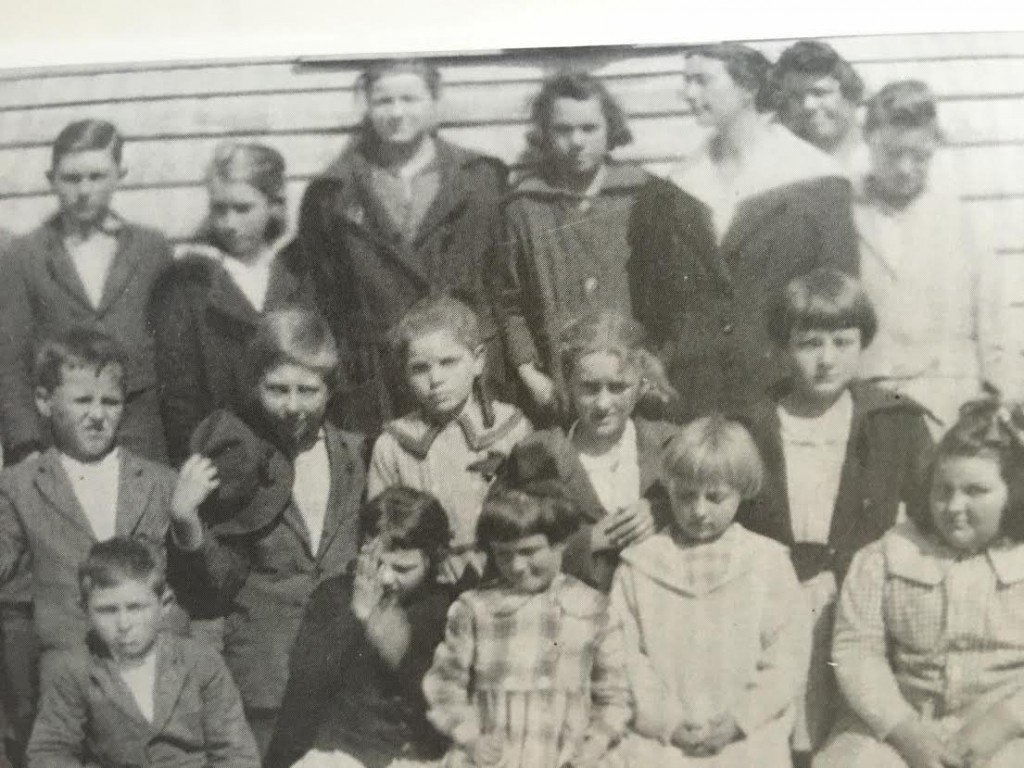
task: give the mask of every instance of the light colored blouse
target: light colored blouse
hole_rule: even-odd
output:
[[[119,450],[115,449],[97,462],[83,463],[63,453],[59,454],[61,464],[66,474],[79,505],[89,523],[96,540],[100,542],[113,538],[115,534],[120,471],[120,461]]]
[[[246,263],[226,254],[221,254],[220,263],[236,285],[256,311],[262,313],[268,291],[272,265],[278,251],[274,248],[267,248],[253,261]]]
[[[330,463],[324,434],[322,430],[317,440],[308,450],[298,453],[294,460],[294,476],[292,497],[306,526],[310,538],[311,552],[314,556],[318,553],[325,523],[331,488],[331,476]]]
[[[610,513],[616,512],[633,504],[640,499],[640,475],[636,429],[634,422],[629,420],[618,442],[604,454],[596,456],[577,451],[577,455],[598,498],[605,510]],[[569,433],[569,441],[572,443],[577,424],[574,424]]]

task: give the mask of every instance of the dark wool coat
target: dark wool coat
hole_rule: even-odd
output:
[[[879,538],[895,523],[901,502],[911,503],[917,496],[923,463],[932,445],[923,407],[906,397],[895,395],[868,383],[856,382],[849,388],[854,402],[851,430],[832,519],[827,547],[802,547],[794,543],[787,491],[786,468],[777,409],[784,388],[777,388],[774,398],[767,398],[753,405],[740,417],[748,426],[760,450],[766,470],[764,487],[759,497],[742,505],[736,519],[747,528],[789,546],[799,575],[803,581],[824,570],[832,570],[841,582],[853,556],[859,549]]]
[[[574,500],[581,517],[580,527],[568,540],[563,559],[563,571],[605,592],[610,589],[615,568],[619,561],[618,553],[613,551],[593,552],[590,545],[590,536],[594,524],[606,516],[607,512],[600,502],[574,447],[565,432],[557,428],[551,428],[533,434],[522,442],[520,446],[539,445],[554,458],[559,478],[564,484],[567,493]],[[660,527],[668,523],[669,515],[667,495],[660,481],[662,459],[666,446],[678,430],[677,426],[668,423],[635,418],[641,496],[651,501],[656,523]]]
[[[197,551],[187,552],[172,544],[171,583],[194,615],[224,615],[224,657],[240,689],[246,708],[276,710],[284,693],[288,672],[288,657],[311,594],[324,579],[345,572],[358,550],[358,514],[366,489],[363,439],[325,424],[326,444],[331,470],[331,484],[326,517],[318,551],[313,552],[303,517],[290,498],[281,510],[259,528],[240,535],[218,535],[216,526]],[[254,475],[257,481],[283,483],[289,490],[293,481],[290,471],[283,477],[257,466]],[[246,441],[246,426],[238,422],[236,440]],[[237,487],[236,478],[221,477],[221,487]],[[252,440],[252,453],[258,452],[257,442]],[[209,418],[222,418],[220,411]],[[264,491],[255,498],[267,498]],[[217,503],[216,495],[208,503]]]
[[[450,292],[473,306],[479,312],[487,345],[489,381],[499,395],[504,383],[494,314],[485,284],[487,265],[500,238],[500,203],[504,193],[506,169],[499,161],[438,140],[436,161],[441,172],[437,194],[411,242],[405,242],[374,193],[372,178],[372,148],[366,140],[357,140],[307,189],[300,209],[299,240],[317,289],[319,302],[339,339],[345,342],[350,352],[349,390],[345,395],[346,424],[372,436],[379,433],[383,423],[412,409],[396,372],[386,359],[387,332],[417,300],[436,292]]]
[[[418,592],[404,605],[410,629],[409,647],[398,668],[390,668],[367,638],[363,627],[351,610],[352,574],[329,578],[313,593],[291,655],[289,680],[265,764],[266,768],[287,768],[311,749],[346,752],[369,768],[386,768],[395,758],[436,759],[444,752],[444,741],[427,721],[421,680],[433,661],[434,651],[444,637],[447,611],[453,595],[439,585],[428,585]]]
[[[261,316],[244,295],[224,268],[209,256],[191,255],[187,253],[161,277],[154,288],[150,310],[156,341],[156,367],[159,377],[160,404],[170,457],[175,466],[187,459],[189,440],[199,422],[218,408],[242,412],[248,405],[252,385],[247,369],[247,346],[254,334]],[[303,272],[298,247],[288,246],[278,254],[272,265],[264,312],[292,306],[315,308],[311,283]]]
[[[783,378],[789,369],[766,334],[765,309],[791,280],[820,266],[831,266],[856,275],[858,268],[857,240],[851,213],[850,182],[838,177],[812,177],[785,183],[742,200],[720,244],[716,237],[710,208],[701,200],[664,179],[653,180],[638,195],[630,228],[632,251],[629,269],[634,314],[645,326],[681,398],[674,418],[683,421],[715,409],[735,409],[758,398],[768,385]]]
[[[146,457],[162,461],[166,456],[157,402],[153,331],[146,318],[150,292],[160,273],[171,263],[171,249],[161,233],[118,220],[116,235],[119,245],[108,272],[99,307],[93,307],[64,245],[59,216],[54,216],[40,227],[9,245],[0,268],[0,417],[5,451],[14,452],[50,444],[35,407],[32,371],[36,346],[41,340],[65,333],[72,327],[89,327],[105,333],[119,343],[127,357],[126,382],[126,405],[121,427],[121,443]]]

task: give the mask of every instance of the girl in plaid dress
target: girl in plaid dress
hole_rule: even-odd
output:
[[[633,731],[619,750],[630,766],[641,768],[786,768],[791,765],[789,742],[793,707],[801,687],[809,638],[807,609],[785,547],[733,522],[741,500],[757,495],[763,471],[756,445],[743,426],[716,415],[699,419],[682,429],[666,450],[663,475],[670,497],[672,521],[667,529],[624,551],[611,591],[612,619],[622,622],[626,646],[628,676],[636,710]]]
[[[613,765],[606,754],[624,732],[632,712],[625,678],[621,628],[608,617],[605,596],[560,570],[564,542],[578,525],[577,514],[555,480],[533,480],[512,485],[500,480],[485,504],[478,526],[478,541],[490,554],[497,577],[479,589],[464,593],[449,610],[445,641],[438,647],[432,668],[423,679],[430,721],[454,743],[443,764],[448,768],[499,765],[503,768],[551,768]]]

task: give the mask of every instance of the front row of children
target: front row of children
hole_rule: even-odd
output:
[[[773,334],[792,359],[793,379],[751,414],[707,416],[680,428],[633,419],[639,400],[668,393],[655,360],[643,352],[635,323],[606,315],[584,318],[567,334],[563,362],[576,420],[561,437],[529,431],[517,412],[490,400],[476,383],[483,361],[472,315],[451,299],[429,299],[395,335],[417,411],[389,428],[371,463],[369,504],[359,441],[324,422],[339,355],[321,319],[301,309],[267,313],[251,348],[252,397],[245,409],[207,418],[192,437],[195,454],[177,476],[116,446],[124,390],[117,352],[98,334],[78,332],[44,348],[38,365],[37,404],[53,431],[55,448],[0,474],[0,583],[25,586],[42,646],[42,693],[28,751],[28,765],[248,765],[378,767],[413,763],[449,766],[791,766],[794,754],[819,766],[1008,767],[1024,760],[1024,548],[1024,413],[994,402],[972,405],[932,452],[921,408],[855,383],[857,357],[873,333],[873,316],[853,278],[824,270],[794,281],[772,316]],[[185,639],[187,621],[170,599],[167,582],[193,618],[209,619],[205,640]],[[835,702],[838,715],[815,730],[812,717]],[[800,478],[812,462],[816,485]]]

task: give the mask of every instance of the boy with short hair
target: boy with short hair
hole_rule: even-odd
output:
[[[256,745],[244,719],[239,693],[221,658],[207,645],[161,632],[162,620],[172,601],[166,578],[163,553],[152,545],[137,539],[116,537],[95,545],[81,568],[79,580],[82,603],[90,622],[90,647],[61,653],[44,665],[41,705],[28,750],[28,768],[56,768],[96,764],[100,766],[157,765],[167,768],[259,767]]]
[[[122,163],[122,138],[112,123],[86,119],[66,125],[54,142],[48,178],[61,209],[31,233],[16,240],[8,249],[0,269],[0,428],[8,466],[50,445],[37,420],[31,374],[35,343],[79,326],[102,330],[129,352],[124,363],[125,393],[123,443],[142,455],[158,461],[166,457],[162,424],[159,415],[153,357],[153,340],[146,316],[150,292],[158,275],[171,263],[171,249],[162,234],[124,221],[111,208],[111,201],[126,171]]]
[[[146,460],[119,446],[117,437],[125,402],[125,367],[120,349],[109,337],[89,329],[77,329],[43,345],[37,359],[35,374],[35,406],[50,426],[55,446],[0,473],[0,601],[4,612],[7,664],[21,682],[15,694],[17,716],[24,733],[31,718],[35,696],[35,653],[84,644],[88,622],[78,600],[78,568],[93,545],[116,534],[144,537],[163,543],[169,523],[168,511],[177,475],[171,469]],[[21,621],[7,623],[12,616]]]

